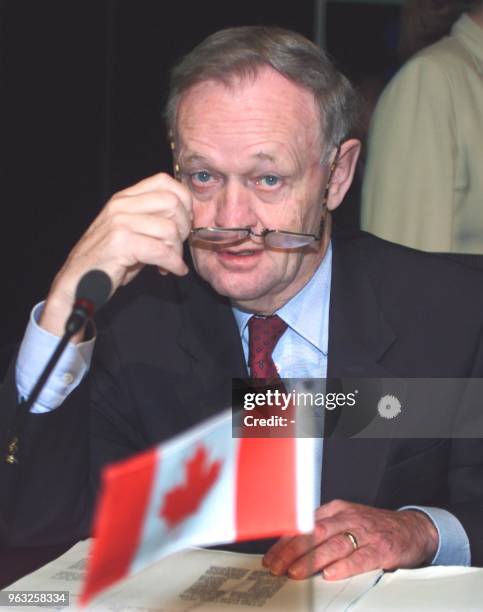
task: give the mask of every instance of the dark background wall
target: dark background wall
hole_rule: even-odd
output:
[[[170,169],[170,160],[161,115],[169,65],[208,34],[222,27],[255,23],[279,25],[296,30],[312,39],[314,28],[314,9],[312,0],[285,3],[279,0],[207,1],[164,2],[160,0],[0,0],[0,261],[2,269],[0,291],[0,345],[6,354],[10,346],[21,337],[31,306],[45,296],[51,280],[75,242],[111,194],[121,188],[156,171]],[[388,46],[387,35],[397,15],[397,7],[362,7],[349,4],[331,7],[329,11],[329,43],[338,62],[355,78],[370,66],[361,59],[365,52],[371,66],[377,59],[379,72],[388,73],[391,58],[389,51],[381,65],[381,51],[374,50],[373,26],[381,30],[381,44]]]

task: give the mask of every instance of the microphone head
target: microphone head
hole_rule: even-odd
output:
[[[106,273],[100,270],[95,269],[87,272],[80,280],[77,287],[75,301],[78,302],[79,300],[86,301],[92,306],[92,313],[96,311],[106,303],[111,293],[112,285],[110,278]]]

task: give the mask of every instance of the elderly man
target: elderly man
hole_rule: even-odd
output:
[[[277,333],[272,357],[283,377],[469,377],[483,372],[481,289],[475,289],[477,272],[362,234],[331,236],[331,212],[341,203],[352,180],[360,143],[348,138],[355,113],[354,91],[318,48],[298,34],[274,28],[250,27],[218,31],[193,50],[174,70],[166,115],[172,141],[175,177],[160,173],[114,195],[70,254],[51,287],[45,304],[35,308],[17,359],[4,388],[1,419],[4,427],[12,423],[18,394],[26,397],[69,313],[78,279],[94,267],[109,273],[115,294],[99,319],[96,333],[78,335],[29,417],[22,437],[19,465],[2,465],[2,490],[17,496],[14,517],[4,494],[2,514],[12,543],[49,543],[87,535],[100,466],[158,442],[228,405],[233,377],[256,374],[250,339],[255,324]],[[416,567],[426,563],[466,564],[483,562],[483,444],[478,440],[362,440],[331,438],[320,440],[321,494],[314,535],[280,539],[265,552],[264,563],[274,573],[302,579],[317,570],[334,580],[376,568]],[[182,251],[189,237],[190,253]]]

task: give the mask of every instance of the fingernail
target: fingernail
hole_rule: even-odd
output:
[[[280,562],[276,562],[271,566],[270,570],[273,575],[279,575],[283,573],[283,564]]]
[[[293,578],[297,578],[301,575],[300,568],[296,567],[294,568],[290,568],[287,573],[288,573],[289,576]]]
[[[329,569],[324,569],[323,572],[323,577],[326,578],[330,578],[332,577],[334,573],[333,570]]]

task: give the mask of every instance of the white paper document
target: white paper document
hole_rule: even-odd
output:
[[[204,612],[253,612],[259,610],[270,612],[308,612],[313,610],[329,612],[337,612],[346,610],[375,584],[382,572],[372,572],[343,581],[327,582],[318,575],[308,580],[296,581],[283,577],[272,576],[261,566],[261,556],[200,549],[188,549],[164,559],[113,587],[97,598],[87,610],[124,611],[188,612],[200,610]],[[7,590],[52,591],[68,590],[70,594],[70,611],[76,605],[85,572],[89,541],[79,543],[58,559],[11,585]],[[50,610],[63,608],[34,608],[22,607],[22,610]]]
[[[386,610],[393,612],[483,612],[483,569],[479,568],[451,567],[427,567],[427,568],[408,570],[399,570],[393,573],[386,573],[379,581],[376,587],[368,591],[366,595],[360,599],[356,605],[350,608],[351,612],[371,612]]]

